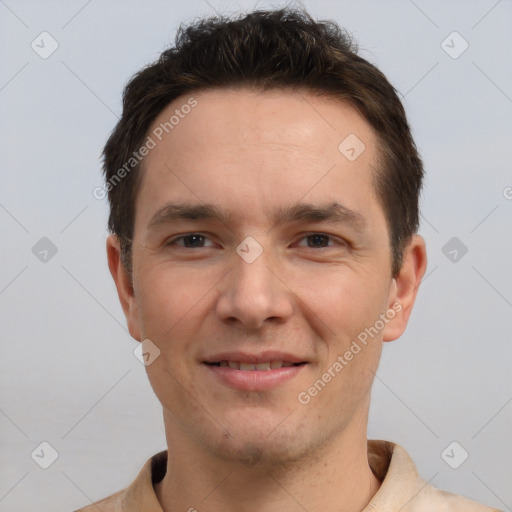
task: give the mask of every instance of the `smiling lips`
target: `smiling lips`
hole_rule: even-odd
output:
[[[213,355],[205,359],[205,364],[213,364],[218,366],[223,362],[242,364],[273,364],[283,363],[280,365],[290,366],[297,363],[302,363],[306,362],[306,358],[301,358],[293,354],[272,350],[266,350],[258,354],[252,354],[248,352],[238,351],[224,352]],[[278,369],[280,366],[276,366]]]
[[[206,363],[221,367],[228,367],[232,369],[244,371],[265,371],[277,369],[284,367],[288,367],[295,366],[302,363],[295,363],[288,361],[271,361],[256,363],[248,363],[237,361],[233,361],[223,360],[218,363]]]
[[[257,355],[253,355],[239,352],[219,354],[204,362],[205,367],[222,383],[238,390],[253,391],[262,391],[271,389],[284,382],[298,375],[308,363],[293,355],[275,352],[267,352]]]

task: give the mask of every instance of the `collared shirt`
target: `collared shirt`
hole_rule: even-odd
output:
[[[368,440],[368,458],[370,467],[375,475],[381,482],[380,488],[362,512],[503,512],[469,500],[461,496],[437,489],[419,477],[415,464],[404,449],[395,443],[379,440]],[[163,512],[152,485],[162,480],[166,473],[167,449],[153,456],[145,463],[135,480],[125,489],[95,503],[80,509],[74,512]]]

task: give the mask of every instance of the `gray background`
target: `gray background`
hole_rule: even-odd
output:
[[[121,110],[121,88],[131,74],[154,59],[173,39],[178,23],[201,15],[282,4],[193,0],[188,2],[53,1],[43,2],[0,0],[0,79],[1,159],[0,220],[2,247],[0,298],[2,350],[0,360],[0,512],[73,510],[127,486],[149,456],[166,447],[161,408],[148,383],[143,365],[132,354],[137,343],[130,338],[106,263],[105,252],[107,201],[94,199],[92,190],[102,183],[99,153]],[[512,279],[511,275],[512,153],[512,5],[510,0],[454,1],[320,1],[304,3],[315,17],[335,19],[359,40],[362,55],[380,67],[402,95],[428,175],[422,201],[422,232],[428,243],[429,265],[407,333],[399,340],[386,344],[373,392],[369,437],[396,441],[410,452],[422,477],[434,485],[505,510],[512,510],[512,428],[511,338]],[[447,464],[440,453],[455,440],[470,456],[457,470]],[[46,30],[60,45],[48,59],[41,58],[30,46]],[[45,440],[59,453],[56,462],[44,470],[31,458],[31,452],[49,454],[37,446]],[[44,262],[31,250],[42,237],[48,237],[58,250]],[[457,445],[449,458],[452,464],[461,460],[463,453]],[[470,46],[456,59],[464,43],[451,33],[457,30]],[[453,236],[457,245],[442,249]],[[461,242],[469,251],[462,256]]]

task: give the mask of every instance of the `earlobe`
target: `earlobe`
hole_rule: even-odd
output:
[[[418,290],[424,275],[427,264],[426,247],[424,239],[419,235],[414,235],[410,242],[404,250],[402,266],[398,275],[394,278],[390,292],[390,298],[388,306],[389,311],[394,310],[393,317],[386,326],[383,332],[383,341],[392,341],[400,337],[404,332],[411,314]]]
[[[132,337],[138,341],[141,341],[140,327],[138,309],[133,287],[130,277],[126,270],[121,258],[121,252],[119,239],[117,235],[112,234],[107,237],[106,245],[108,265],[110,272],[115,283],[121,305],[126,318],[129,331]]]

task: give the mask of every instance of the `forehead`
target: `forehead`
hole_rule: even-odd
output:
[[[193,93],[179,97],[167,106],[157,117],[149,130],[150,134],[156,134],[160,148],[168,143],[188,147],[195,144],[209,145],[212,149],[217,142],[226,147],[229,142],[239,150],[258,144],[295,146],[303,151],[324,149],[337,157],[339,144],[347,135],[356,134],[370,151],[365,155],[369,157],[376,138],[372,129],[365,119],[352,107],[345,102],[326,95],[320,96],[307,90],[273,89],[266,91],[248,88],[222,88]],[[157,146],[157,151],[151,152],[153,157],[160,153]],[[230,140],[225,137],[228,132]]]
[[[334,184],[349,197],[358,188],[373,196],[372,178],[376,157],[376,136],[367,121],[350,106],[334,98],[319,96],[307,91],[236,89],[214,89],[181,96],[168,105],[154,121],[148,132],[156,145],[144,159],[136,208],[162,205],[174,190],[175,200],[184,195],[199,202],[222,196],[223,202],[237,194],[253,201],[252,206],[261,205],[270,197],[281,201],[287,194],[291,201],[297,200],[309,190],[311,199],[332,190]],[[246,214],[250,211],[247,203]]]

